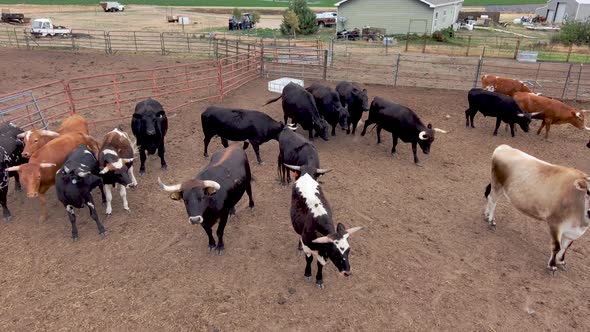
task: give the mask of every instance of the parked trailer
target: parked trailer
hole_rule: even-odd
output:
[[[30,19],[26,18],[25,18],[24,14],[18,13],[10,13],[10,11],[5,9],[3,9],[1,15],[1,21],[5,23],[14,24],[22,24],[30,22]]]

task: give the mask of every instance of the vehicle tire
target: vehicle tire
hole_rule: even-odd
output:
[[[320,21],[318,25],[320,28],[324,28],[325,27],[325,23],[321,21],[321,23]]]

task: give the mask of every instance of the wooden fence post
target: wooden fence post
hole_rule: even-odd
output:
[[[578,95],[580,86],[580,82],[582,74],[583,68],[583,63],[580,63],[580,68],[578,78],[576,89],[575,99],[577,102],[578,98]]]
[[[406,52],[408,51],[409,37],[410,34],[408,30],[408,32],[406,36],[405,51]]]
[[[260,76],[263,77],[264,77],[264,40],[261,40],[260,51]]]
[[[483,64],[483,53],[482,51],[482,56],[480,56],[477,66],[476,71],[474,78],[473,88],[476,88],[477,86],[478,80],[481,73],[481,69]],[[485,52],[485,48],[484,46],[484,50]]]
[[[161,49],[162,55],[165,55],[166,50],[165,49],[164,33],[160,33],[161,41]]]
[[[394,71],[394,87],[398,86],[397,85],[398,75],[399,71],[399,67],[400,63],[401,53],[398,53],[398,54]]]
[[[469,52],[471,44],[471,40],[472,36],[468,36],[468,42],[466,50],[465,56],[469,56]]]
[[[517,59],[517,57],[521,41],[521,38],[519,38],[516,43],[513,59]]]
[[[134,39],[135,51],[137,53],[138,53],[138,49],[137,42],[136,33],[134,30],[133,35]]]
[[[224,96],[224,90],[223,73],[222,75],[223,68],[222,61],[220,60],[217,61],[218,71],[218,79],[219,89],[220,101],[222,101]]]
[[[425,35],[423,36],[424,40],[422,51],[422,53],[425,53],[426,52],[427,36]]]
[[[561,97],[562,101],[566,96],[567,92],[567,88],[568,86],[571,73],[571,71],[573,64],[570,63],[568,70],[567,76],[565,81],[563,91]]]
[[[328,58],[328,50],[324,50],[324,58],[323,75],[323,80],[325,81],[327,77]]]

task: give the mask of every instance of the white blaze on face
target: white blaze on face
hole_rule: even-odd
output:
[[[85,151],[83,152],[91,155],[94,156],[94,155],[91,151],[87,150],[83,150]]]
[[[298,179],[295,184],[296,187],[306,201],[306,204],[315,218],[327,214],[326,210],[317,194],[319,194],[319,185],[309,174],[305,174]]]
[[[129,139],[128,135],[124,132],[120,130],[117,128],[116,128],[111,132],[113,132],[129,140]]]
[[[28,142],[30,138],[31,132],[31,130],[28,130],[25,135],[25,142]]]
[[[345,234],[342,239],[336,240],[333,242],[342,255],[350,248],[348,241],[349,234]]]

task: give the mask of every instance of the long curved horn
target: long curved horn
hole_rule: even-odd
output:
[[[318,174],[325,174],[330,172],[334,169],[317,169],[316,172]]]
[[[181,184],[178,184],[170,186],[165,185],[161,180],[159,176],[158,179],[159,187],[167,192],[171,192],[172,193],[181,191]]]
[[[12,166],[14,167],[10,167],[6,169],[7,172],[11,172],[18,171],[20,168],[20,166]]]
[[[54,163],[40,163],[40,167],[43,168],[48,168],[56,166],[56,164]]]
[[[422,140],[427,140],[428,138],[427,133],[425,131],[421,131],[419,134],[419,139]]]
[[[360,230],[364,230],[366,228],[364,227],[354,227],[347,229],[346,232],[347,233],[351,235],[356,232]]]
[[[42,130],[41,133],[41,135],[49,136],[54,137],[58,137],[61,135],[58,133],[53,131],[47,130]]]
[[[78,176],[80,177],[84,177],[88,175],[89,174],[91,173],[89,172],[84,172],[80,171],[82,172],[78,172]]]
[[[325,236],[317,238],[311,241],[314,243],[321,243],[319,244],[326,243],[333,243],[334,241],[328,236]]]
[[[444,134],[446,134],[449,132],[438,128],[434,128],[434,131],[437,132]]]
[[[291,130],[292,131],[296,131],[298,126],[296,125],[293,126],[292,124],[287,124],[287,128]]]
[[[294,165],[282,164],[286,167],[294,171],[299,171],[301,170],[301,166],[292,166]]]
[[[104,166],[103,170],[102,170],[98,173],[102,175],[103,174],[109,173],[108,172],[111,170],[107,167],[109,166],[105,167]]]
[[[121,158],[121,159],[123,163],[127,163],[131,162],[136,158]]]
[[[542,111],[540,112],[538,112],[530,113],[531,117],[533,117],[543,113]]]
[[[17,135],[16,137],[19,138],[25,138],[25,137],[27,134],[28,133],[31,131],[29,130],[27,131],[26,131]]]
[[[215,190],[216,191],[220,189],[222,187],[217,182],[210,180],[203,180],[203,184],[205,188],[211,188]],[[180,187],[179,188],[180,190]]]

